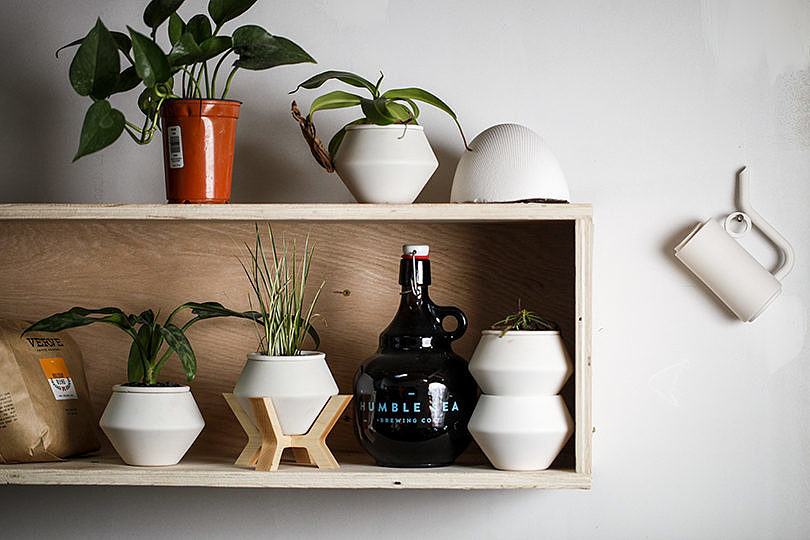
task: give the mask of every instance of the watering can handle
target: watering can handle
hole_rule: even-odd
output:
[[[794,252],[793,248],[789,242],[755,210],[750,206],[750,186],[749,173],[748,169],[744,167],[738,174],[738,206],[741,211],[748,215],[753,225],[759,229],[782,253],[782,260],[780,265],[773,273],[774,277],[780,281],[789,274],[793,267],[794,263]]]

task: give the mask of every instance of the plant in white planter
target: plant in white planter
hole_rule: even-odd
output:
[[[309,237],[307,237],[299,265],[295,243],[290,250],[285,240],[278,249],[271,228],[267,225],[271,248],[266,254],[258,226],[254,247],[246,246],[251,261],[241,263],[250,283],[260,316],[254,318],[257,324],[259,343],[258,352],[248,354],[246,363],[233,392],[251,417],[253,412],[246,398],[271,397],[283,434],[296,435],[306,433],[331,396],[338,394],[338,388],[326,363],[324,353],[304,350],[304,344],[308,335],[313,339],[315,350],[320,346],[319,336],[310,323],[315,315],[314,308],[325,282],[321,283],[310,300],[306,300],[306,289],[314,247],[310,247]]]
[[[199,303],[189,302],[177,307],[161,325],[151,309],[137,315],[125,313],[116,307],[90,309],[75,307],[65,312],[54,314],[31,325],[23,332],[36,331],[54,332],[95,323],[107,323],[122,330],[132,338],[127,365],[127,383],[113,386],[113,393],[99,422],[101,427],[123,460],[130,465],[151,466],[173,465],[179,461],[197,437],[204,426],[204,421],[187,385],[158,382],[159,373],[173,353],[180,358],[188,382],[195,378],[197,370],[196,356],[184,332],[193,324],[203,319],[235,315],[253,319],[256,314],[233,312],[214,302]],[[176,315],[189,308],[193,316],[180,327],[175,321]]]
[[[559,453],[573,432],[573,421],[559,392],[573,371],[571,360],[561,339],[558,327],[533,312],[523,309],[494,324],[491,329],[484,331],[470,361],[469,368],[483,392],[468,425],[470,433],[495,467],[506,470],[539,470],[547,468]]]
[[[382,73],[375,84],[357,74],[341,71],[325,71],[303,82],[293,92],[301,88],[314,89],[333,79],[357,88],[365,89],[371,94],[370,98],[339,90],[327,93],[314,100],[306,117],[300,113],[295,102],[292,103],[292,114],[299,124],[317,162],[329,172],[336,171],[358,202],[399,203],[412,203],[438,166],[438,162],[417,119],[420,113],[417,102],[429,104],[445,112],[456,122],[466,149],[468,147],[460,123],[451,108],[434,94],[418,88],[401,88],[381,92]],[[359,106],[364,116],[347,124],[334,135],[325,149],[317,136],[313,120],[314,113],[321,110],[345,108]]]

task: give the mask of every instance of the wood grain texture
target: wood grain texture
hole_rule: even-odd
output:
[[[497,204],[453,203],[409,204],[150,204],[16,204],[0,204],[0,219],[93,219],[116,220],[261,220],[320,221],[435,221],[438,217],[443,221],[503,221],[575,219],[590,216],[593,212],[590,204],[501,203]]]
[[[326,280],[315,323],[322,338],[321,348],[343,394],[351,393],[353,377],[358,365],[376,350],[378,336],[395,313],[399,299],[398,262],[403,243],[428,243],[431,247],[433,283],[430,296],[439,304],[459,306],[467,314],[470,326],[465,336],[453,345],[457,353],[469,359],[480,331],[520,305],[539,311],[560,324],[564,341],[575,362],[575,374],[561,393],[577,423],[575,435],[551,467],[590,475],[590,206],[575,209],[576,219],[550,219],[546,206],[560,207],[570,205],[402,205],[403,218],[372,219],[383,209],[398,205],[243,205],[264,207],[296,206],[297,220],[271,221],[275,234],[301,246],[307,233],[317,244],[310,277],[313,289]],[[218,301],[235,309],[249,309],[249,286],[237,258],[245,256],[244,243],[254,239],[254,223],[219,217],[217,221],[199,221],[195,218],[148,218],[129,207],[115,207],[142,218],[130,220],[97,216],[92,219],[39,219],[24,208],[14,211],[29,217],[8,219],[9,207],[32,205],[0,205],[0,317],[35,320],[77,305],[88,307],[118,306],[129,312],[160,309],[163,315],[184,301]],[[248,353],[256,349],[256,330],[245,320],[218,319],[200,322],[187,332],[199,362],[198,378],[190,384],[207,424],[190,453],[190,459],[213,459],[233,462],[245,444],[245,435],[221,394],[232,391]],[[113,326],[95,325],[69,331],[82,348],[95,411],[99,418],[114,385],[125,379],[129,338]],[[352,430],[350,414],[346,412],[332,431],[327,443],[342,464],[344,456],[361,452]],[[325,220],[315,207],[352,206],[349,221]],[[182,370],[175,356],[167,363],[161,378],[182,382]],[[464,463],[485,465],[484,456],[473,446],[463,459]],[[471,210],[447,216],[453,208],[473,206],[487,218],[473,222]],[[502,209],[520,210],[517,218],[503,220]],[[293,216],[273,209],[273,216]]]
[[[536,488],[557,489],[589,489],[591,484],[589,476],[570,470],[553,470],[529,472],[511,472],[495,470],[486,465],[470,466],[457,465],[433,469],[388,469],[355,462],[347,455],[338,470],[325,470],[282,464],[278,471],[266,472],[248,470],[235,467],[230,461],[184,459],[180,464],[168,467],[140,467],[126,466],[116,457],[75,459],[64,463],[46,463],[9,466],[0,466],[0,484],[33,485],[115,485],[138,486],[180,486],[254,488],[319,488],[352,489],[376,488],[389,489],[520,489]]]

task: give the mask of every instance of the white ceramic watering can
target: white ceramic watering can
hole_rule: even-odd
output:
[[[792,270],[794,262],[794,252],[791,244],[749,205],[749,172],[744,168],[738,173],[738,203],[739,211],[729,214],[722,225],[712,219],[696,226],[675,248],[675,256],[711,289],[731,310],[741,321],[752,322],[781,292],[781,280]],[[767,270],[742,247],[734,238],[744,235],[752,226],[757,227],[781,252],[781,263],[772,273]]]

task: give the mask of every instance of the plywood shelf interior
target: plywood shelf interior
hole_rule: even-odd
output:
[[[328,440],[342,468],[330,471],[285,465],[277,472],[257,472],[232,466],[246,438],[221,395],[233,389],[247,353],[255,349],[255,332],[245,320],[203,321],[188,330],[199,364],[198,378],[190,385],[207,424],[188,456],[178,466],[156,469],[128,467],[115,457],[92,457],[47,464],[0,465],[0,484],[142,485],[260,487],[489,489],[500,488],[589,488],[591,479],[590,305],[592,210],[588,204],[425,204],[403,205],[328,204],[130,205],[2,204],[0,208],[0,317],[34,320],[79,304],[88,307],[117,306],[134,313],[149,308],[166,312],[184,301],[219,301],[235,309],[248,309],[248,286],[236,257],[244,256],[244,243],[253,241],[254,222],[269,222],[277,236],[302,242],[307,233],[317,243],[311,278],[328,281],[318,309],[328,323],[318,327],[327,361],[342,393],[350,393],[356,366],[376,349],[377,335],[392,317],[398,301],[397,264],[401,243],[430,243],[434,278],[431,295],[437,303],[457,305],[467,313],[470,329],[453,347],[469,359],[480,331],[520,303],[557,321],[574,362],[575,373],[562,392],[575,421],[575,435],[548,471],[510,472],[493,470],[475,445],[453,467],[411,470],[373,467],[355,442],[348,413],[341,418]],[[100,417],[113,385],[124,379],[129,342],[116,328],[96,325],[70,331],[82,349],[95,412]],[[163,372],[166,379],[183,381],[180,363],[170,360]],[[99,455],[115,456],[107,445]]]

